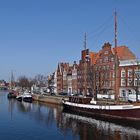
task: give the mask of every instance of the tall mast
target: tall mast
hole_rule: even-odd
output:
[[[87,43],[86,39],[87,41],[86,37],[86,33],[85,31],[85,35],[84,46],[85,51],[87,49],[86,46],[87,44],[86,41]]]
[[[84,96],[88,95],[87,94],[87,44],[86,33],[85,31],[85,35],[84,38],[85,36],[84,41],[84,49],[86,54],[85,54],[84,67],[85,70],[84,75]]]
[[[15,86],[14,79],[13,69],[11,72],[11,89]]]
[[[115,20],[114,18],[115,23],[115,47],[117,47],[117,13],[115,9],[114,16]]]
[[[114,26],[115,36],[115,100],[117,104],[119,100],[118,95],[119,97],[118,84],[119,86],[118,79],[118,64],[117,60],[118,62],[117,55],[117,13],[115,9],[114,15],[114,19],[115,23],[114,24],[115,28]]]

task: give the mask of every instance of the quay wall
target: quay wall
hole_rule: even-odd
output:
[[[62,104],[62,100],[67,98],[68,97],[59,96],[55,96],[43,95],[33,94],[32,96],[33,100],[41,102],[49,103],[54,104],[61,105]]]

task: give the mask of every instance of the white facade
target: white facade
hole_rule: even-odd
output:
[[[135,59],[133,60],[126,60],[120,61],[120,65],[118,66],[122,67],[120,74],[120,81],[119,94],[120,98],[124,99],[122,100],[127,100],[136,101],[136,90],[138,93],[139,94],[140,92],[140,60]],[[140,101],[140,94],[139,96],[138,94],[138,96]]]

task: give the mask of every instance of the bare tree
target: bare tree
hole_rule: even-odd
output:
[[[47,77],[43,75],[39,74],[34,77],[34,81],[35,81],[37,85],[41,87],[41,86],[45,86],[47,83]]]
[[[29,79],[25,76],[20,76],[18,79],[18,84],[21,88],[22,86],[22,90],[24,88],[30,88],[31,84],[30,86],[30,82]]]

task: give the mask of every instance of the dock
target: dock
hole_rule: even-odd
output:
[[[62,100],[65,99],[65,100],[69,97],[59,96],[55,96],[47,95],[33,94],[32,97],[34,101],[38,101],[41,102],[54,104],[58,105],[62,105]]]

